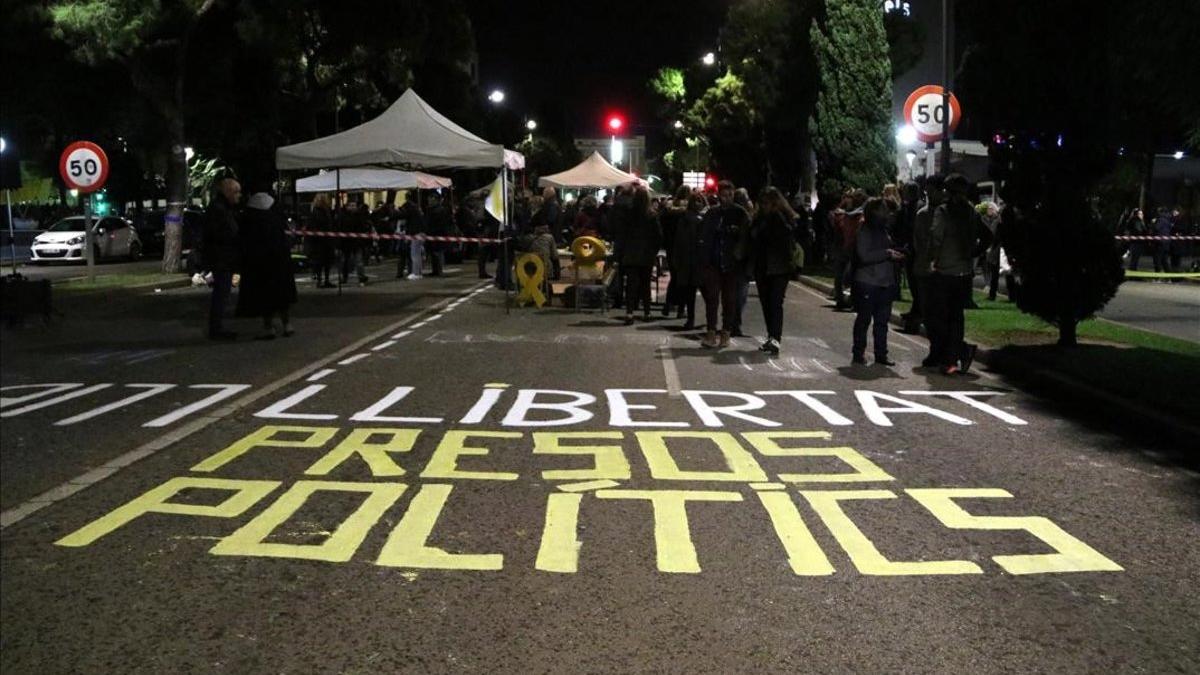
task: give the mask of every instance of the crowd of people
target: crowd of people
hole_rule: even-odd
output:
[[[470,192],[455,200],[436,192],[409,192],[399,207],[387,201],[372,209],[355,196],[336,209],[327,195],[316,195],[304,227],[309,231],[487,238],[465,246],[464,257],[475,256],[479,278],[488,278],[493,261],[497,287],[512,289],[512,261],[518,253],[532,252],[543,258],[547,286],[561,275],[558,251],[578,237],[593,236],[612,243],[605,289],[626,325],[652,319],[652,286],[658,273],[670,272],[660,313],[685,320],[682,331],[701,329],[700,345],[721,350],[743,334],[742,321],[752,281],[756,287],[766,331],[759,349],[772,355],[781,353],[786,290],[805,263],[826,261],[832,269],[834,309],[854,312],[851,363],[865,365],[869,332],[875,364],[890,366],[887,326],[901,287],[907,284],[913,301],[902,330],[927,333],[931,349],[921,365],[948,374],[968,372],[977,348],[965,341],[965,309],[971,308],[976,270],[982,265],[989,299],[995,300],[1002,277],[1011,296],[1013,266],[1001,243],[1002,211],[996,203],[979,199],[973,184],[959,174],[885,186],[877,196],[856,188],[844,191],[839,200],[823,198],[811,212],[804,194],[792,201],[774,186],[762,189],[754,200],[746,189],[721,180],[714,193],[681,187],[673,197],[654,196],[644,184],[625,184],[599,198],[591,194],[561,202],[553,187],[536,194],[524,189],[513,195],[512,225],[506,231]],[[277,335],[273,320],[280,319],[282,335],[292,335],[288,311],[296,296],[287,226],[267,193],[255,193],[239,211],[240,187],[234,179],[219,180],[204,226],[203,256],[214,278],[209,333],[214,339],[231,339],[221,322],[234,271],[242,273],[237,314],[263,318],[264,339]],[[443,274],[448,243],[436,240],[313,236],[303,238],[315,285],[330,288],[354,278],[367,285],[366,262],[396,256],[396,278],[414,280]],[[1176,234],[1179,213],[1161,210],[1150,228],[1136,209],[1123,217],[1120,231],[1135,234]],[[1170,242],[1151,242],[1157,272],[1172,270]],[[1134,241],[1129,248],[1133,270],[1144,247]],[[698,319],[696,295],[702,298],[703,312]]]
[[[852,362],[866,364],[867,331],[871,328],[875,364],[894,365],[888,354],[888,323],[902,284],[906,283],[913,296],[912,310],[904,316],[906,332],[917,333],[923,324],[930,343],[930,351],[921,364],[949,375],[968,372],[974,359],[977,347],[965,341],[965,309],[973,306],[973,284],[978,261],[982,259],[988,274],[989,297],[995,300],[999,277],[1012,272],[997,234],[1001,215],[996,203],[978,202],[972,183],[959,174],[935,175],[899,186],[889,184],[875,197],[860,189],[846,190],[835,208],[817,208],[814,217],[823,233],[822,243],[833,271],[833,298],[836,310],[854,310]]]
[[[1137,237],[1176,237],[1200,233],[1188,227],[1179,208],[1159,207],[1151,220],[1147,219],[1142,209],[1132,208],[1123,213],[1118,223],[1117,232],[1121,235]],[[1196,249],[1194,243],[1177,240],[1132,240],[1127,243],[1124,254],[1128,261],[1128,270],[1138,271],[1142,256],[1148,252],[1152,257],[1154,273],[1184,272],[1183,259],[1185,252]],[[1157,283],[1162,279],[1152,279]]]

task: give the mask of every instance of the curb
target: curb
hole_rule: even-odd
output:
[[[137,284],[118,286],[110,286],[98,288],[81,288],[73,289],[67,292],[77,294],[89,294],[116,291],[141,291],[147,289],[160,289],[165,290],[177,288],[187,287],[192,285],[191,278],[183,275],[180,279],[161,282],[152,282]],[[55,283],[52,281],[52,289]]]
[[[1189,444],[1200,436],[1200,427],[1130,399],[1120,396],[1019,358],[1000,354],[996,347],[980,344],[975,360],[985,364],[992,370],[1020,380],[1032,381],[1041,386],[1047,386],[1074,399],[1070,404],[1077,405],[1081,403],[1104,404],[1119,408],[1127,416],[1160,425],[1160,430],[1174,441]],[[834,286],[801,274],[799,282],[815,290],[828,294],[832,292]],[[899,312],[892,311],[890,323],[899,326],[904,325]]]

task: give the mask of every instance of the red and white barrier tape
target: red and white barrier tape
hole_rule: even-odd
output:
[[[491,238],[448,236],[433,236],[421,234],[414,235],[404,234],[391,234],[339,232],[302,230],[291,230],[290,233],[296,236],[347,238],[381,240],[416,240],[432,242],[477,243],[502,243],[501,239]]]
[[[1151,236],[1137,235],[1120,235],[1113,238],[1120,241],[1200,241],[1200,236],[1196,235]]]

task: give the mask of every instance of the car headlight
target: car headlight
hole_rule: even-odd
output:
[[[69,245],[74,245],[83,243],[85,236],[78,236],[72,238],[66,242]]]

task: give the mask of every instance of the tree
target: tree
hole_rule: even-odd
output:
[[[871,0],[827,0],[825,15],[814,21],[810,33],[820,76],[820,89],[811,125],[820,174],[824,176],[822,192],[835,192],[852,185],[876,193],[887,183],[895,180],[895,149],[891,118],[892,78],[887,39],[878,2]]]
[[[1022,0],[988,7],[985,21],[982,5],[962,7],[973,38],[958,79],[964,107],[973,111],[975,131],[992,138],[991,151],[996,179],[1004,181],[1005,219],[1010,225],[1001,236],[1020,281],[1013,294],[1019,308],[1059,327],[1059,345],[1075,345],[1077,323],[1096,314],[1115,293],[1124,276],[1111,231],[1101,221],[1091,202],[1103,177],[1112,170],[1118,155],[1114,142],[1123,135],[1120,86],[1120,58],[1111,21],[1122,19],[1078,1],[1045,3]]]
[[[923,25],[916,21],[912,16],[900,11],[891,11],[884,14],[884,23],[889,46],[889,58],[891,63],[893,78],[899,77],[913,68],[923,57],[926,38],[926,32]]]
[[[217,0],[179,0],[168,4],[149,0],[64,0],[50,6],[55,35],[73,47],[74,54],[83,62],[93,64],[112,62],[120,64],[129,74],[134,88],[150,105],[165,127],[167,143],[167,205],[163,266],[164,272],[179,272],[182,243],[182,213],[187,194],[187,177],[185,119],[185,88],[190,41],[201,22],[213,9]]]
[[[1034,315],[1059,328],[1059,346],[1069,347],[1077,345],[1077,326],[1079,322],[1093,317],[1116,293],[1124,278],[1121,256],[1110,231],[1088,201],[1089,169],[1103,163],[1100,153],[1083,149],[1058,147],[1056,137],[1019,136],[1012,139],[1015,148],[1010,159],[1014,172],[1005,189],[1006,206],[1001,238],[1018,280],[1012,291],[1014,300],[1021,311]]]
[[[811,164],[809,160],[812,144],[808,123],[816,102],[819,81],[816,62],[813,57],[809,28],[824,4],[823,0],[748,0],[732,4],[721,34],[721,51],[731,71],[745,82],[747,95],[760,115],[761,124],[758,131],[763,149],[761,179],[788,189],[811,189]]]
[[[761,184],[761,167],[763,163],[763,147],[760,128],[762,122],[760,112],[748,96],[745,83],[731,72],[727,72],[687,110],[684,126],[701,130],[713,160],[713,168],[724,178],[728,178],[739,184],[751,186]]]

